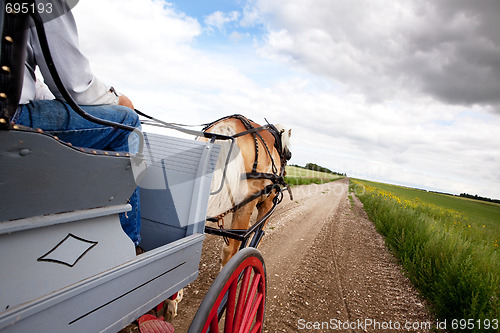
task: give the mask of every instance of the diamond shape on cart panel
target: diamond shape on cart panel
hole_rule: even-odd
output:
[[[87,240],[69,233],[66,237],[47,253],[38,259],[38,261],[42,261],[56,263],[66,265],[72,267],[99,242]]]

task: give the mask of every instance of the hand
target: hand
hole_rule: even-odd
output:
[[[119,98],[118,104],[124,106],[128,107],[132,109],[134,109],[134,107],[130,99],[124,95],[120,95]]]

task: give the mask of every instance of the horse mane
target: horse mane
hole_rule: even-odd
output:
[[[232,150],[229,164],[226,166],[225,163],[230,150],[230,143],[226,140],[216,140],[216,143],[221,145],[219,156],[213,175],[211,192],[215,192],[218,188],[223,180],[224,182],[222,190],[218,193],[210,196],[208,207],[208,216],[215,216],[228,210],[233,207],[234,203],[238,203],[242,201],[246,198],[248,191],[248,187],[245,181],[241,181],[241,175],[245,173],[244,161],[238,145],[234,145]],[[210,124],[211,132],[228,136],[232,136],[236,134],[235,130],[231,125],[220,123],[222,119]],[[226,176],[224,180],[223,173],[226,167]]]

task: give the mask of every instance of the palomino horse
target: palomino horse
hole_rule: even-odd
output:
[[[258,213],[257,220],[261,219],[271,208],[276,194],[274,190],[264,194],[258,195],[271,185],[283,178],[286,162],[292,157],[289,148],[291,130],[286,130],[280,125],[271,125],[261,126],[240,115],[234,115],[215,121],[204,128],[205,132],[221,134],[227,136],[235,137],[236,145],[230,150],[231,145],[227,140],[216,141],[222,146],[214,173],[210,198],[208,205],[208,216],[213,217],[219,216],[221,220],[229,211],[233,212],[230,229],[248,229],[253,211],[257,207]],[[176,316],[178,304],[182,298],[182,290],[164,303],[165,318],[169,321]],[[222,266],[224,266],[239,249],[240,241],[229,239],[222,252]],[[198,140],[207,141],[210,139],[202,137]]]
[[[216,121],[205,127],[204,132],[215,133],[235,137],[236,144],[232,151],[226,171],[225,178],[223,174],[230,144],[226,141],[221,143],[222,147],[214,175],[212,188],[212,192],[219,190],[216,194],[211,195],[208,205],[208,216],[221,220],[229,212],[233,212],[230,229],[248,229],[253,211],[257,207],[257,220],[261,219],[272,207],[276,191],[265,191],[274,183],[283,182],[284,170],[286,163],[291,157],[289,149],[291,130],[287,130],[279,125],[269,125],[262,126],[240,115],[233,115]],[[223,248],[222,255],[222,265],[223,267],[238,250],[241,242],[230,238]],[[223,187],[219,187],[223,181]]]

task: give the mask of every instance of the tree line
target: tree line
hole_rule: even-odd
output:
[[[463,197],[471,199],[479,200],[489,202],[500,203],[500,200],[496,199],[493,199],[485,197],[478,196],[477,194],[475,195],[473,195],[465,193],[461,193],[460,196],[461,197]]]
[[[338,175],[341,176],[347,176],[347,174],[345,173],[341,173],[333,171],[327,168],[321,166],[314,163],[308,163],[304,166],[294,165],[290,165],[292,166],[304,169],[321,172]]]

